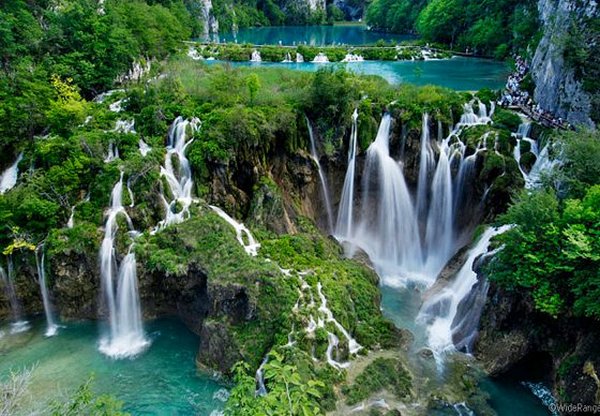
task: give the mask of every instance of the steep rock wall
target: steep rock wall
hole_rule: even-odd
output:
[[[543,109],[551,112],[575,125],[583,125],[591,127],[594,125],[590,117],[592,108],[590,95],[584,89],[581,80],[577,79],[575,69],[565,61],[565,49],[574,46],[567,43],[568,35],[574,26],[582,24],[585,18],[597,17],[598,11],[597,2],[593,0],[588,1],[568,0],[539,0],[538,9],[543,27],[543,36],[539,43],[532,61],[531,73],[536,83],[534,97]]]

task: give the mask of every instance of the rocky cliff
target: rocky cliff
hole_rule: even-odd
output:
[[[534,97],[543,109],[567,120],[574,125],[584,125],[592,128],[594,124],[591,117],[593,108],[590,91],[585,88],[579,72],[575,66],[566,58],[573,49],[582,47],[570,41],[576,29],[585,32],[588,28],[590,19],[598,18],[598,9],[596,0],[585,1],[571,0],[539,0],[538,7],[541,22],[543,26],[543,36],[538,45],[533,58],[531,71],[536,84]]]
[[[491,283],[486,305],[481,318],[479,337],[476,347],[475,355],[482,363],[486,371],[493,377],[506,377],[520,381],[542,381],[552,387],[554,398],[563,403],[600,404],[600,387],[597,382],[597,373],[600,366],[600,334],[596,323],[590,320],[565,317],[556,319],[535,310],[532,299],[528,299],[520,293],[503,290]],[[480,274],[479,279],[486,279]]]

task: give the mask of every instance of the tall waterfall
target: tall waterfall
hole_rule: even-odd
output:
[[[455,241],[454,232],[453,193],[450,165],[454,150],[449,144],[450,139],[454,136],[450,136],[440,144],[438,161],[431,185],[432,198],[427,217],[425,245],[424,247],[425,259],[425,270],[435,276],[441,269],[453,253]]]
[[[438,123],[437,140],[432,140],[430,132],[430,119],[427,113],[422,118],[418,179],[415,200],[408,189],[404,176],[402,158],[399,162],[390,156],[390,132],[391,118],[388,113],[383,116],[375,141],[368,148],[362,182],[362,206],[358,217],[349,208],[348,198],[353,198],[356,191],[351,180],[355,174],[355,143],[351,139],[346,179],[342,195],[336,228],[336,237],[366,250],[386,285],[403,286],[409,281],[418,282],[427,286],[431,285],[445,264],[457,249],[457,237],[459,229],[457,218],[458,212],[463,212],[469,197],[466,191],[473,177],[475,161],[479,154],[487,148],[487,133],[481,139],[474,154],[466,155],[467,146],[461,141],[460,134],[466,126],[490,121],[485,106],[481,103],[478,116],[473,109],[473,103],[465,104],[465,113],[447,137],[443,138],[443,126]]]
[[[7,258],[8,274],[0,265],[0,279],[2,280],[11,310],[12,318],[11,329],[11,333],[17,333],[25,331],[30,328],[28,321],[24,320],[23,317],[21,305],[17,297],[16,290],[14,284],[14,268],[10,254]]]
[[[189,208],[193,202],[192,193],[193,181],[189,161],[185,155],[186,150],[193,140],[189,138],[199,129],[201,123],[199,119],[195,118],[187,121],[180,116],[175,119],[169,131],[167,146],[167,151],[164,164],[161,168],[161,176],[165,177],[171,194],[171,199],[169,203],[163,193],[161,197],[166,214],[164,219],[159,223],[154,232],[169,225],[183,222],[189,215]],[[173,158],[177,158],[178,162],[178,170],[174,169]]]
[[[455,346],[469,350],[475,337],[482,305],[478,307],[459,308],[460,304],[465,301],[478,281],[476,272],[473,270],[475,262],[480,256],[488,251],[490,240],[495,236],[508,230],[511,226],[505,226],[498,228],[488,228],[482,235],[478,241],[469,251],[465,262],[452,281],[446,286],[429,295],[422,306],[417,320],[427,325],[427,342],[438,362],[444,354],[456,350]],[[484,292],[487,292],[487,286],[484,286]]]
[[[350,239],[354,220],[353,215],[354,193],[355,170],[356,164],[357,139],[358,131],[357,125],[358,115],[358,110],[355,108],[352,118],[352,125],[348,155],[348,166],[345,178],[341,196],[335,232],[336,238],[346,239]]]
[[[15,186],[18,178],[18,165],[21,161],[23,157],[23,153],[20,153],[15,162],[10,166],[6,170],[0,174],[0,194],[3,194]]]
[[[376,265],[385,282],[389,284],[395,284],[393,276],[418,270],[421,263],[422,255],[419,231],[411,197],[404,178],[401,165],[389,155],[389,141],[391,117],[387,112],[383,117],[375,140],[367,150],[367,157],[363,180],[363,197],[361,213],[362,217],[354,240],[356,244],[365,250]]]
[[[45,270],[45,254],[43,244],[36,249],[36,265],[38,276],[38,280],[42,297],[47,326],[45,334],[46,337],[50,337],[56,335],[58,330],[58,326],[55,321],[50,300],[50,298],[47,286]]]
[[[306,118],[306,121],[310,139],[311,149],[311,156],[317,166],[326,210],[327,213],[328,229],[330,233],[333,233],[333,214],[330,200],[329,191],[326,179],[320,164],[319,157],[316,148],[313,129],[311,124],[308,118]]]
[[[132,244],[127,255],[123,259],[119,268],[117,265],[116,250],[114,245],[118,229],[118,217],[121,216],[126,220],[131,234],[135,234],[132,223],[122,204],[123,184],[123,172],[121,172],[120,178],[112,190],[110,206],[105,225],[105,233],[100,252],[102,290],[108,311],[109,333],[100,340],[100,351],[113,358],[121,358],[132,357],[143,351],[149,344],[143,331],[141,316],[141,310],[137,285],[136,262]],[[116,278],[119,282],[116,291],[114,286]]]
[[[422,119],[422,125],[420,147],[420,157],[418,181],[416,211],[419,219],[425,218],[426,213],[428,192],[429,188],[429,184],[428,175],[435,165],[433,150],[431,146],[429,128],[429,117],[427,113],[424,113]]]

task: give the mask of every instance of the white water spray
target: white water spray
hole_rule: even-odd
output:
[[[331,205],[330,198],[329,190],[325,176],[320,163],[318,154],[316,148],[314,134],[312,126],[307,117],[306,119],[307,127],[308,129],[311,147],[311,156],[317,166],[324,201],[327,215],[328,227],[329,233],[333,233],[333,213]]]
[[[3,194],[14,187],[16,185],[18,177],[18,165],[21,161],[23,157],[23,153],[20,153],[14,163],[5,170],[0,176],[0,194]]]
[[[358,130],[357,126],[358,112],[355,108],[352,118],[352,127],[351,131],[348,155],[348,166],[345,178],[339,206],[337,221],[335,231],[336,238],[341,239],[350,239],[353,228],[354,220],[353,210],[354,200],[354,191],[356,163],[357,141]]]
[[[133,225],[122,204],[123,182],[123,172],[111,192],[111,204],[105,225],[105,233],[100,252],[102,290],[108,311],[109,327],[109,334],[100,340],[100,351],[109,356],[116,359],[134,357],[143,351],[150,344],[145,336],[142,325],[141,312],[137,283],[136,264],[135,255],[131,246],[128,253],[122,261],[118,268],[114,243],[118,229],[118,217],[122,216],[127,222],[130,232],[133,232]],[[116,291],[114,285],[116,278],[118,285]]]
[[[58,331],[58,326],[55,321],[50,300],[47,284],[45,270],[45,254],[43,244],[36,249],[36,265],[38,276],[38,280],[42,296],[44,310],[46,319],[47,327],[45,334],[46,337],[50,337],[56,335]]]

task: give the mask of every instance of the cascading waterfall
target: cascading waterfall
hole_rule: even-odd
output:
[[[345,178],[338,212],[335,234],[338,239],[350,239],[353,226],[353,221],[354,187],[358,130],[357,126],[358,112],[355,108],[352,118],[352,126],[350,138],[348,157],[348,167]]]
[[[403,287],[409,280],[430,286],[447,261],[457,249],[457,236],[459,232],[456,215],[464,209],[468,197],[467,186],[473,178],[475,162],[479,154],[487,149],[487,133],[482,137],[474,153],[466,157],[467,146],[460,139],[461,132],[466,126],[490,122],[484,104],[480,105],[479,116],[473,112],[473,102],[465,105],[465,113],[446,138],[432,140],[430,136],[430,120],[428,114],[423,114],[422,123],[417,189],[414,204],[405,181],[402,162],[398,162],[390,156],[389,141],[391,117],[388,113],[383,116],[375,141],[368,148],[362,186],[362,205],[360,221],[347,214],[345,188],[342,196],[336,229],[337,237],[365,250],[376,266],[385,284]],[[347,177],[355,172],[353,160],[349,158]],[[443,127],[438,123],[438,136],[442,137]]]
[[[256,50],[254,50],[251,55],[251,57],[250,61],[253,62],[257,63],[262,62],[262,60],[260,52]]]
[[[459,306],[469,295],[473,287],[478,281],[476,272],[473,270],[475,262],[481,255],[487,253],[491,238],[508,230],[511,226],[505,226],[498,228],[488,228],[482,235],[478,241],[469,251],[465,262],[452,281],[442,288],[428,295],[420,310],[417,320],[427,325],[427,343],[439,363],[446,353],[455,351],[458,344],[468,351],[471,343],[475,336],[481,308],[469,308],[459,313]]]
[[[328,58],[324,53],[320,52],[314,57],[315,58],[311,61],[314,63],[329,63],[329,59]]]
[[[220,208],[215,206],[210,205],[210,208],[218,214],[222,218],[233,227],[236,232],[236,237],[238,241],[243,247],[247,254],[253,256],[257,256],[260,245],[255,239],[247,227],[243,224],[237,222]]]
[[[114,244],[118,229],[118,217],[122,216],[126,221],[132,236],[136,235],[131,221],[122,204],[123,184],[123,172],[121,172],[120,178],[113,188],[111,195],[111,204],[105,225],[105,235],[101,247],[100,254],[102,290],[108,311],[109,333],[100,340],[100,351],[113,358],[121,358],[132,357],[143,351],[149,344],[142,327],[141,312],[137,283],[136,262],[132,244],[127,255],[123,259],[119,268],[117,267],[116,250]],[[114,287],[114,282],[118,278],[117,291]]]
[[[422,125],[420,147],[420,157],[417,192],[416,208],[416,212],[419,219],[425,218],[426,214],[429,185],[428,175],[435,165],[434,154],[431,144],[429,129],[429,117],[427,113],[424,113],[422,119]]]
[[[3,172],[0,176],[0,195],[3,194],[14,187],[16,185],[18,177],[18,165],[21,161],[23,157],[23,153],[20,153],[15,162]]]
[[[140,138],[138,144],[140,153],[144,158],[152,149],[144,140]]]
[[[311,124],[308,118],[306,118],[306,121],[310,139],[311,149],[311,156],[317,166],[324,200],[326,209],[328,225],[328,229],[330,233],[333,233],[333,214],[330,197],[329,190],[327,183],[326,178],[321,167],[318,154],[316,148],[313,129]]]
[[[383,117],[375,140],[367,150],[367,158],[363,181],[362,219],[355,234],[356,238],[351,240],[366,251],[376,266],[385,283],[392,285],[399,285],[398,277],[420,269],[422,256],[420,236],[412,201],[404,177],[401,165],[389,155],[389,141],[391,117],[387,112]],[[369,183],[375,181],[376,188]],[[372,212],[376,213],[374,217],[368,214]],[[376,209],[372,209],[372,204],[376,204]]]
[[[438,161],[431,185],[432,198],[427,217],[426,233],[424,251],[425,257],[425,270],[435,277],[453,253],[455,241],[454,231],[453,192],[450,164],[455,150],[448,142],[455,136],[451,135],[440,144]]]
[[[193,184],[190,165],[185,153],[188,146],[192,143],[193,139],[189,139],[190,135],[197,131],[201,124],[199,119],[195,118],[190,120],[186,120],[179,116],[175,120],[170,128],[168,136],[167,151],[164,164],[161,168],[161,176],[165,177],[171,193],[172,198],[169,203],[163,193],[161,197],[166,214],[164,219],[160,222],[153,232],[155,232],[169,225],[180,223],[184,221],[189,215],[189,208],[193,202],[192,193],[192,188]],[[173,159],[175,156],[178,160],[178,169],[177,174],[173,165]]]
[[[516,144],[513,150],[513,156],[524,179],[526,189],[534,189],[540,187],[542,180],[542,176],[546,173],[550,172],[553,168],[561,163],[559,158],[551,159],[550,152],[551,142],[547,143],[540,152],[537,141],[528,137],[531,127],[531,122],[525,121],[519,125],[517,132],[512,134],[516,139]],[[521,145],[524,140],[530,144],[530,152],[537,158],[529,172],[526,172],[520,164],[522,155]]]
[[[47,286],[45,270],[45,254],[43,244],[36,249],[36,265],[38,276],[38,280],[42,296],[44,310],[46,319],[47,327],[45,334],[46,337],[51,337],[57,334],[58,330],[58,326],[55,321],[50,300],[50,298]]]
[[[21,305],[17,297],[14,282],[14,268],[10,254],[7,258],[8,273],[0,265],[0,278],[2,279],[11,310],[12,318],[11,328],[10,332],[14,334],[26,331],[30,328],[29,322],[23,319]]]

